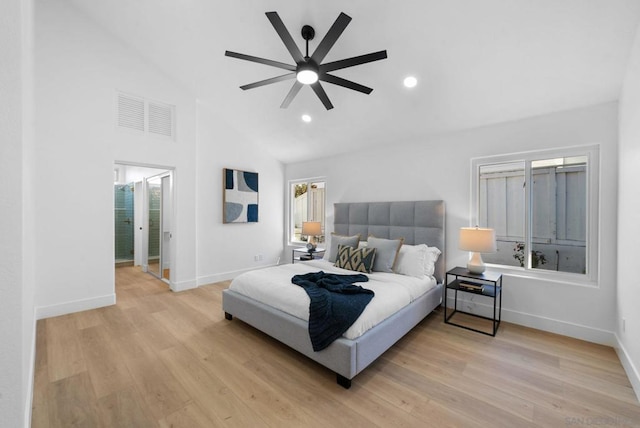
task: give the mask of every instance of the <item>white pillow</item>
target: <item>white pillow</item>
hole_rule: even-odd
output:
[[[394,271],[396,273],[414,277],[433,276],[435,269],[435,264],[438,258],[441,253],[439,249],[435,247],[429,247],[425,244],[417,245],[402,245],[399,251]]]
[[[425,262],[426,264],[428,246],[424,244],[418,245],[402,245],[398,253],[396,264],[394,271],[399,274],[417,277],[423,277],[425,274]]]
[[[424,267],[425,271],[425,275],[433,276],[435,271],[435,265],[438,259],[442,252],[436,247],[428,247],[426,254],[426,257]]]

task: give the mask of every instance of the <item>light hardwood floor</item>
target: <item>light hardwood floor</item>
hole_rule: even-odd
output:
[[[350,391],[337,386],[333,373],[238,320],[226,321],[221,308],[221,292],[229,283],[222,282],[179,293],[169,291],[167,285],[134,267],[116,268],[117,305],[38,321],[32,427],[262,427],[362,427],[366,426],[443,427],[531,427],[640,426],[640,407],[614,349],[505,323],[494,338],[444,324],[441,311],[432,314],[354,380]]]

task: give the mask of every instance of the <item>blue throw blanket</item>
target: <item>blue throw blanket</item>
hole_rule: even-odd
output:
[[[320,271],[301,275],[295,275],[292,279],[292,283],[303,287],[310,298],[309,317],[309,333],[314,351],[319,351],[330,345],[333,341],[342,336],[360,315],[374,296],[374,292],[357,285],[353,285],[354,282],[368,282],[368,277],[362,274],[347,275],[331,274]]]

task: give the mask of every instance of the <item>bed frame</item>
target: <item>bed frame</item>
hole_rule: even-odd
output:
[[[435,275],[439,285],[356,339],[339,338],[326,348],[318,352],[313,351],[309,335],[307,322],[228,289],[223,291],[223,307],[226,319],[231,320],[235,316],[335,372],[338,384],[346,388],[350,388],[352,379],[387,350],[437,307],[442,303],[442,287],[445,271],[444,251],[445,210],[443,201],[412,201],[402,202],[334,203],[334,230],[337,234],[346,235],[360,234],[363,238],[373,235],[380,238],[393,239],[403,237],[406,244],[425,244],[439,248],[443,253],[436,264]]]

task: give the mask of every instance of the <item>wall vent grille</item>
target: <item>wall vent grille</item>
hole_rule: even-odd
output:
[[[128,94],[117,92],[117,127],[123,129],[136,131],[144,134],[173,140],[175,136],[175,106],[154,101]]]
[[[171,137],[173,136],[173,110],[172,106],[155,103],[148,103],[148,131],[151,133]]]
[[[123,94],[119,94],[118,99],[118,126],[132,129],[144,132],[145,128],[145,104],[144,100]]]

